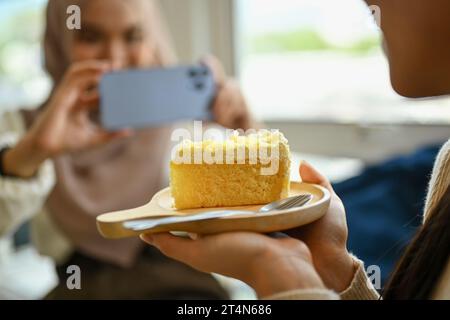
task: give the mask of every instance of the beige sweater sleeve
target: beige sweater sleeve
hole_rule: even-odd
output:
[[[285,291],[268,297],[264,297],[263,300],[339,300],[340,296],[332,290],[324,289],[296,289],[298,290]]]
[[[345,300],[376,300],[380,298],[378,293],[373,286],[366,274],[363,262],[355,257],[352,257],[355,259],[355,263],[357,267],[354,277],[349,287],[339,294],[331,290],[323,289],[301,289],[283,292],[264,298],[266,300],[336,300],[340,299]]]
[[[367,275],[365,271],[364,263],[360,260],[353,256],[353,260],[354,259],[357,266],[355,274],[353,279],[350,285],[347,289],[340,293],[340,298],[343,300],[375,300],[380,299],[380,296],[374,287]]]
[[[0,237],[4,237],[13,233],[18,227],[41,211],[45,201],[55,182],[55,175],[52,161],[48,160],[40,167],[36,176],[29,179],[23,179],[0,176]],[[9,113],[4,115],[0,119],[0,148],[8,146],[13,146],[17,143],[24,131],[22,119],[20,113]]]

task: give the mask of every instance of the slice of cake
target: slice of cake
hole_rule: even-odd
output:
[[[289,148],[286,138],[278,131],[272,132],[264,130],[258,133],[245,136],[234,135],[227,140],[220,142],[209,140],[199,142],[185,141],[178,147],[170,164],[170,183],[175,208],[180,209],[265,204],[288,196],[289,190],[290,164],[290,155]]]

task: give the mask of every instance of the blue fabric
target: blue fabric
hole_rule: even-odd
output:
[[[380,266],[383,284],[388,277],[399,257],[421,223],[424,202],[429,179],[431,175],[433,164],[441,145],[424,148],[407,156],[397,157],[381,164],[369,167],[360,175],[345,181],[333,185],[334,189],[345,204],[349,231],[349,237],[348,246],[350,251],[365,262],[366,266],[375,265]]]

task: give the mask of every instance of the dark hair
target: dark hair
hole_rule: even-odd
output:
[[[449,260],[450,246],[450,185],[436,206],[432,209],[426,222],[420,229],[405,252],[398,264],[383,292],[383,299],[387,300],[426,299],[430,299],[434,289],[445,269]]]

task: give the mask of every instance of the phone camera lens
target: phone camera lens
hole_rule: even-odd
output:
[[[201,75],[203,76],[207,76],[209,73],[208,67],[207,69],[206,67],[201,70]]]
[[[197,76],[198,74],[197,70],[193,69],[190,69],[188,72],[189,77],[193,78]]]
[[[200,91],[201,90],[203,90],[205,86],[204,85],[203,83],[196,83],[195,86],[196,89]]]

